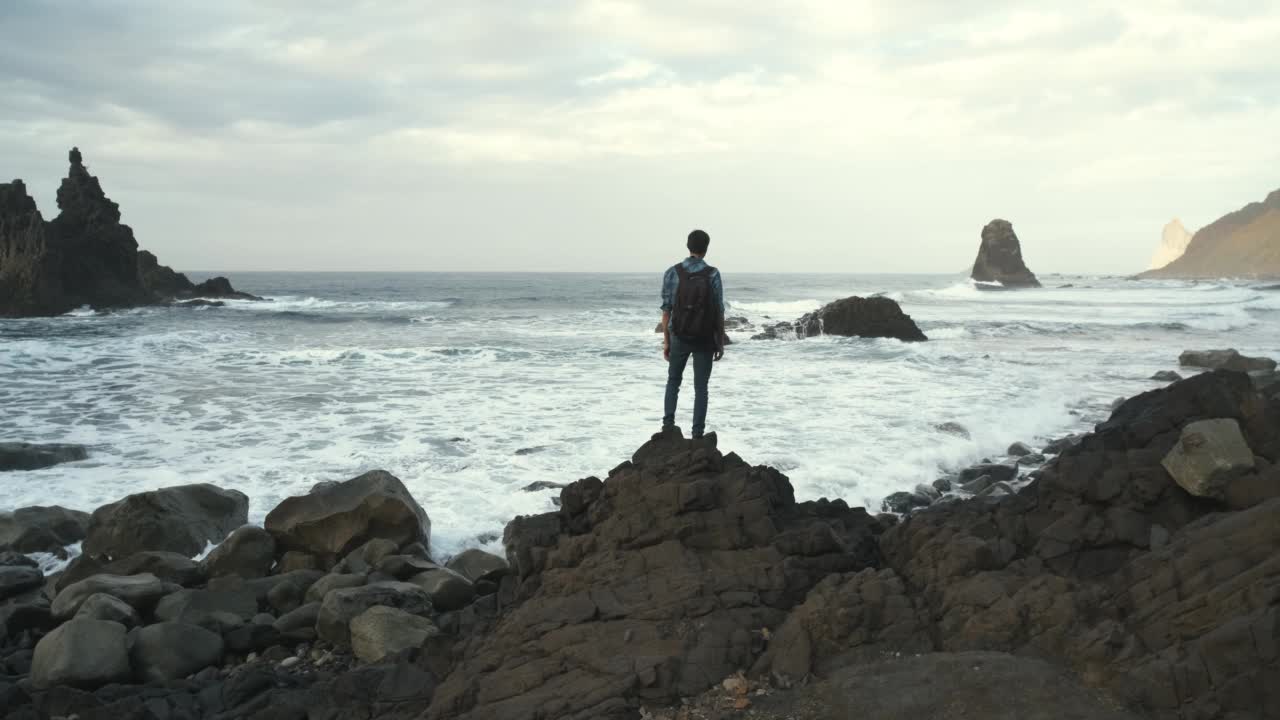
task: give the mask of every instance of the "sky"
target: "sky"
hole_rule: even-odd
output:
[[[711,261],[726,272],[959,272],[973,263],[983,225],[995,217],[1012,221],[1030,268],[1039,273],[1129,273],[1145,269],[1167,221],[1178,216],[1192,231],[1280,186],[1280,1],[1049,2],[988,0],[792,0],[786,4],[729,0],[468,0],[228,0],[196,4],[154,0],[0,1],[0,178],[22,177],[48,219],[70,146],[77,145],[143,246],[179,270],[656,271],[684,255],[684,237],[697,226],[712,234]]]

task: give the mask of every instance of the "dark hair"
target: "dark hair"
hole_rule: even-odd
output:
[[[695,229],[688,235],[687,248],[694,254],[706,254],[710,241],[708,233],[699,229]]]

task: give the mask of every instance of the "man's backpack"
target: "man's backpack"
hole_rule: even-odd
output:
[[[679,282],[672,312],[671,331],[673,335],[684,338],[710,340],[715,339],[719,329],[719,309],[715,305],[711,284],[711,278],[714,268],[707,266],[696,272],[689,272],[681,263],[675,266],[679,277]]]

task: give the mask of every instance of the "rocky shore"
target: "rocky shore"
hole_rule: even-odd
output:
[[[604,478],[583,478],[561,489],[557,511],[514,519],[504,533],[505,559],[472,549],[442,563],[431,552],[429,515],[393,476],[377,471],[284,500],[259,528],[246,525],[247,497],[208,485],[181,486],[130,496],[87,515],[50,507],[0,514],[0,704],[6,718],[401,718],[509,720],[615,718],[1131,718],[1241,720],[1280,717],[1280,584],[1280,386],[1234,370],[1214,370],[1123,401],[1095,432],[1046,448],[1012,475],[1036,468],[1014,484],[1001,463],[964,471],[954,482],[1006,483],[1001,492],[959,491],[898,514],[874,514],[837,499],[797,502],[785,475],[718,449],[715,436],[689,441],[676,432],[656,436]],[[62,573],[45,577],[23,553],[55,552],[76,541],[84,550]]]

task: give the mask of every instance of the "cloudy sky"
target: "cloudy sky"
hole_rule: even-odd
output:
[[[69,146],[78,145],[146,249],[186,270],[655,270],[679,258],[689,228],[710,230],[715,263],[730,271],[952,272],[972,262],[982,225],[996,216],[1012,220],[1036,272],[1129,272],[1145,268],[1166,222],[1177,215],[1193,230],[1280,186],[1280,2],[1148,0],[1128,3],[979,0],[796,0],[778,4],[735,0],[548,0],[443,2],[382,0],[228,0],[197,4],[158,0],[0,1],[0,175],[25,178],[47,218]]]

